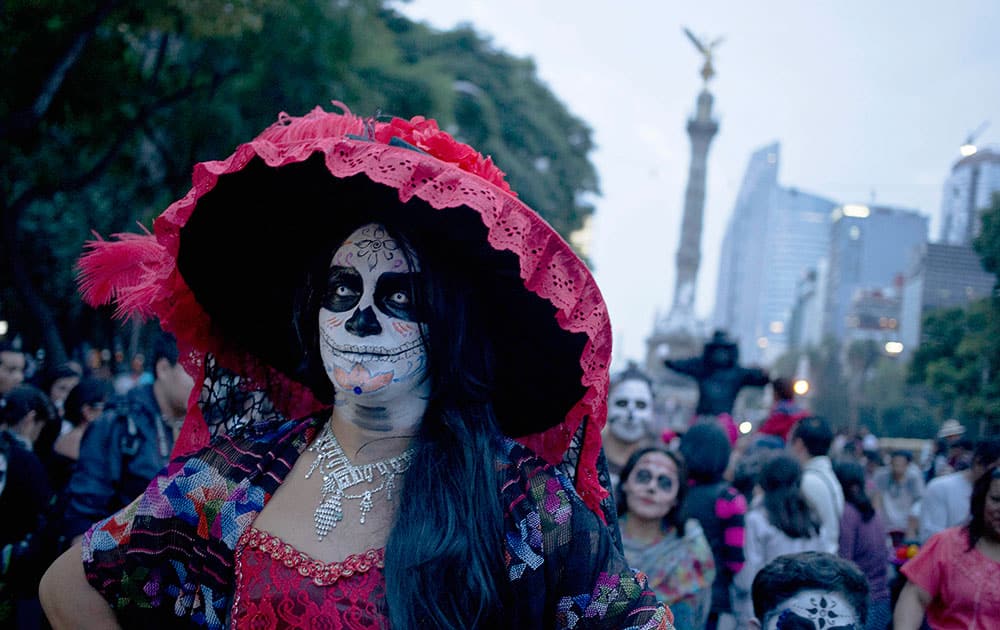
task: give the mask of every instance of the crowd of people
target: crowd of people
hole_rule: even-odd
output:
[[[83,297],[94,306],[117,298],[120,311],[156,316],[165,331],[119,375],[91,371],[71,362],[26,374],[27,354],[3,341],[0,357],[0,626],[269,628],[326,626],[343,628],[704,629],[833,629],[1000,628],[1000,439],[968,443],[958,422],[944,422],[939,443],[925,453],[885,452],[871,433],[846,440],[797,402],[789,380],[739,365],[735,343],[719,331],[700,357],[666,361],[667,367],[697,380],[700,397],[689,424],[661,434],[655,429],[653,383],[635,365],[609,379],[611,332],[607,312],[589,270],[556,233],[512,193],[499,168],[425,119],[363,120],[344,110],[281,119],[226,160],[198,165],[193,189],[158,218],[155,233],[93,243],[81,262]],[[741,387],[772,387],[774,408],[755,433],[741,437],[732,418],[733,402]]]
[[[194,383],[180,365],[175,340],[167,333],[159,333],[153,343],[153,373],[149,377],[112,380],[105,371],[91,370],[76,361],[48,367],[9,342],[0,342],[0,510],[5,516],[0,527],[0,545],[3,561],[0,577],[0,627],[36,628],[43,623],[37,592],[42,573],[60,553],[76,542],[93,523],[132,502],[167,462]]]
[[[973,442],[963,439],[964,429],[956,420],[944,422],[935,444],[920,453],[881,447],[879,440],[866,429],[855,436],[836,435],[824,419],[809,414],[795,399],[788,379],[778,378],[771,383],[774,403],[769,416],[753,433],[731,440],[727,421],[697,416],[686,431],[637,430],[632,419],[612,411],[606,431],[616,435],[616,456],[631,456],[622,474],[618,494],[628,531],[632,524],[638,483],[651,506],[665,500],[671,511],[662,517],[658,537],[646,529],[643,546],[632,540],[625,550],[638,569],[657,574],[656,589],[665,602],[682,610],[690,628],[749,627],[762,619],[753,602],[758,576],[789,558],[813,559],[837,557],[862,576],[864,607],[854,606],[856,625],[771,625],[778,628],[849,627],[877,629],[896,628],[1000,628],[1000,591],[995,587],[1000,570],[995,543],[1000,540],[1000,480],[1000,438],[989,437]],[[620,389],[652,405],[653,391],[648,379],[632,364],[612,383],[611,402],[621,399]],[[655,466],[640,466],[652,453],[664,463],[671,481],[688,477],[686,493],[656,483]],[[689,563],[685,566],[655,560],[655,549],[669,542],[676,547],[685,539]],[[710,563],[694,553],[706,542],[714,553]],[[690,602],[709,601],[689,616]],[[633,466],[650,471],[636,480]],[[671,453],[670,464],[658,452]],[[652,412],[640,416],[651,423]],[[639,435],[629,443],[622,437]]]

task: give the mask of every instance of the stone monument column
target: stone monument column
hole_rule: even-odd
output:
[[[679,245],[676,255],[676,279],[670,319],[693,319],[694,300],[700,260],[700,242],[702,233],[708,150],[711,142],[718,130],[718,122],[711,117],[713,98],[706,86],[697,97],[697,114],[687,122],[687,130],[691,144],[691,156]]]
[[[672,303],[667,315],[656,320],[652,335],[647,340],[647,372],[652,376],[657,392],[658,401],[666,400],[666,415],[671,415],[670,407],[678,408],[673,414],[679,416],[693,409],[698,395],[693,382],[666,369],[663,364],[664,360],[700,355],[704,341],[704,333],[694,314],[694,305],[701,254],[700,243],[702,233],[708,153],[711,142],[718,131],[719,123],[712,116],[713,97],[708,88],[708,83],[715,73],[713,62],[714,49],[722,42],[721,37],[707,44],[692,34],[688,29],[683,29],[687,36],[703,56],[704,62],[700,72],[704,82],[698,97],[695,114],[686,123],[691,145],[691,155],[679,244],[676,255],[676,277]]]

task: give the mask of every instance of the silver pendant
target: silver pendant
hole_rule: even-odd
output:
[[[365,525],[367,515],[374,506],[374,498],[381,490],[386,490],[386,500],[391,502],[395,476],[407,471],[412,460],[413,450],[409,449],[392,458],[358,466],[351,463],[333,433],[330,423],[326,423],[318,439],[307,450],[318,454],[304,477],[308,480],[318,468],[321,472],[323,480],[319,504],[314,513],[315,532],[320,542],[344,519],[343,500],[359,500],[360,524]],[[373,484],[377,474],[381,480],[380,484],[356,494],[348,494],[346,490],[361,483]]]

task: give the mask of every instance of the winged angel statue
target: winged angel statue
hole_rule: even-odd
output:
[[[688,28],[684,27],[683,30],[685,34],[703,56],[705,61],[700,73],[706,83],[716,74],[712,62],[715,49],[724,41],[724,37],[718,37],[709,43],[705,43],[706,37],[699,38],[692,33]]]

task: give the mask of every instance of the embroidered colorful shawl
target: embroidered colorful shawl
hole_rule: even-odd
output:
[[[231,610],[236,545],[322,424],[320,416],[301,421],[261,424],[235,438],[220,434],[209,446],[172,461],[161,475],[153,480],[144,494],[124,510],[96,524],[84,537],[83,556],[88,581],[105,597],[126,627],[225,627]],[[513,594],[509,612],[512,627],[546,629],[615,628],[645,630],[672,628],[672,617],[646,585],[646,577],[629,569],[605,524],[583,504],[566,475],[509,439],[500,463],[505,517],[505,562]]]

